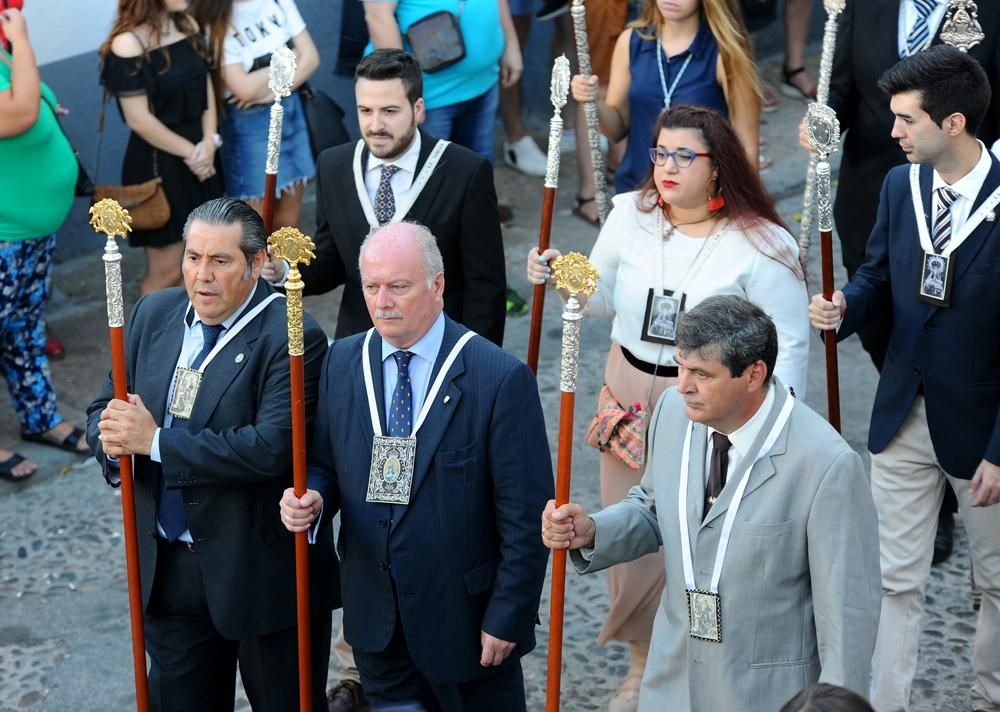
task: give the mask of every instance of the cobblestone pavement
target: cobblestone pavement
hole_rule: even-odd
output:
[[[107,711],[134,709],[119,493],[104,486],[94,462],[74,462],[71,455],[14,440],[17,428],[5,393],[0,396],[0,442],[40,461],[44,470],[25,484],[0,483],[0,710]],[[925,712],[968,710],[971,642],[976,621],[969,598],[969,559],[964,531],[958,526],[956,552],[946,565],[934,568],[928,592],[927,616],[914,695],[914,710]],[[49,319],[67,345],[68,357],[52,366],[64,414],[78,422],[108,369],[101,263],[96,253],[59,266],[55,279],[61,294]],[[604,574],[581,577],[570,573],[567,586],[563,689],[564,710],[603,710],[629,665],[626,646],[612,643],[600,649],[593,644],[608,606]],[[800,205],[805,159],[790,142],[805,105],[784,99],[779,111],[766,117],[763,133],[775,165],[765,177],[789,225]],[[537,240],[541,180],[526,179],[502,166],[497,169],[499,197],[515,206],[515,220],[505,231],[509,282],[527,296],[530,289],[523,275],[525,251]],[[844,436],[867,459],[864,445],[876,374],[854,338],[843,344],[840,351]],[[575,426],[578,444],[592,412],[608,346],[610,321],[585,320]],[[547,298],[539,380],[551,444],[557,442],[560,329],[558,298]],[[569,214],[578,179],[574,158],[565,154],[552,241],[558,247],[588,252],[597,231]],[[541,609],[538,648],[524,660],[530,710],[543,710],[549,602],[547,586]],[[580,444],[573,451],[573,497],[592,510],[599,506],[597,456]],[[807,404],[825,413],[822,349],[812,349]],[[307,299],[307,307],[331,333],[339,294]],[[505,347],[522,357],[526,350],[528,318],[509,319]],[[126,280],[131,305],[142,260],[137,252],[125,250]],[[541,144],[546,132],[547,116],[540,112],[531,125]],[[811,285],[819,284],[816,248],[810,258]],[[773,81],[779,65],[769,62],[763,70]],[[249,709],[242,698],[238,708]]]

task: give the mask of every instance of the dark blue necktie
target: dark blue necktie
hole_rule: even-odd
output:
[[[168,489],[165,484],[161,469],[159,480],[159,493],[157,519],[168,541],[173,542],[187,529],[186,514],[184,509],[182,489],[178,488]],[[204,340],[203,347],[191,363],[189,368],[198,369],[214,347],[225,328],[222,324],[208,325],[201,322]],[[173,417],[170,428],[188,428],[189,423],[188,419]]]
[[[907,36],[906,56],[911,56],[929,46],[931,40],[929,22],[929,18],[937,6],[937,0],[913,0],[917,15],[916,21]]]
[[[396,362],[397,370],[397,381],[392,396],[389,412],[388,423],[388,436],[407,437],[411,434],[412,426],[412,386],[407,369],[414,353],[406,351],[397,351],[392,354]]]

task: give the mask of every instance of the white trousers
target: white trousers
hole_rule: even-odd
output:
[[[970,481],[953,478],[942,469],[934,453],[927,424],[924,397],[918,396],[901,428],[883,452],[872,455],[871,484],[878,515],[883,596],[877,641],[873,661],[871,705],[879,712],[908,711],[912,683],[915,675],[926,584],[930,571],[939,510],[947,483],[954,489],[968,536],[976,582],[983,594],[972,659],[976,679],[971,692],[971,708],[977,710],[1000,710],[1000,504],[985,508],[971,508]]]

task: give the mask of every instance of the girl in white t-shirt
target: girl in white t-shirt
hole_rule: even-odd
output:
[[[268,87],[270,55],[284,44],[293,49],[298,63],[292,88],[297,89],[319,68],[319,55],[294,0],[205,0],[197,5],[195,15],[202,26],[208,28],[209,39],[227,109],[221,132],[224,140],[223,161],[227,195],[246,200],[260,212],[263,203],[269,108],[275,98]],[[274,227],[297,226],[305,184],[314,175],[315,166],[300,98],[296,90],[282,102],[284,109],[281,150],[273,222]]]

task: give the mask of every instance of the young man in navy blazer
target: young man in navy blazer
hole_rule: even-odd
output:
[[[814,327],[837,331],[842,340],[879,315],[891,311],[893,326],[874,404],[868,444],[872,454],[872,487],[879,516],[883,601],[873,668],[872,704],[881,712],[907,709],[916,665],[925,585],[930,569],[938,510],[946,484],[954,489],[969,537],[975,578],[984,593],[972,658],[976,678],[972,690],[972,709],[1000,709],[1000,509],[1000,400],[1000,229],[996,220],[1000,207],[1000,163],[975,136],[992,97],[987,77],[979,62],[954,48],[938,45],[901,61],[883,75],[879,85],[888,94],[895,119],[892,133],[911,165],[891,169],[882,188],[877,222],[868,244],[867,261],[848,284],[828,301],[816,294],[809,308]]]

